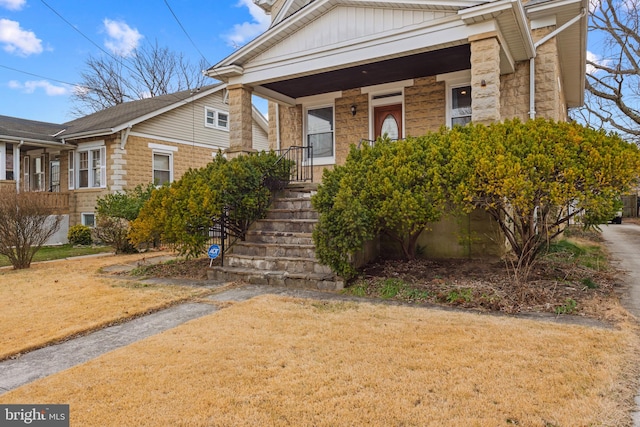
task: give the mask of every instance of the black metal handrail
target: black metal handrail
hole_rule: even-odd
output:
[[[283,162],[288,161],[293,165],[290,175],[289,182],[313,182],[313,148],[310,144],[309,146],[292,146],[285,149],[275,150],[279,157],[273,166],[276,166]]]

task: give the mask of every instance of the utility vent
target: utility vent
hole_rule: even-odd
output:
[[[389,97],[401,96],[402,94],[402,92],[395,92],[391,93],[378,95],[373,96],[374,101],[375,100],[378,99],[391,98]]]

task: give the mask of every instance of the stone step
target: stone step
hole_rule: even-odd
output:
[[[251,227],[252,230],[274,231],[278,232],[301,233],[311,233],[317,221],[313,219],[261,219],[253,223]]]
[[[318,219],[319,215],[318,212],[313,209],[309,208],[303,208],[301,209],[269,209],[267,212],[266,219]]]
[[[208,270],[207,275],[210,280],[225,281],[235,281],[253,284],[311,289],[328,290],[340,290],[344,288],[344,282],[338,277],[332,274],[304,273],[300,274],[283,271],[271,271],[267,272],[238,267],[221,267],[217,266]]]
[[[260,243],[243,241],[245,242],[236,242],[230,249],[227,256],[234,255],[240,255],[256,257],[279,257],[298,258],[315,259],[315,247],[313,244],[309,245],[281,243]]]
[[[306,198],[278,198],[273,200],[269,209],[284,210],[282,209],[291,210],[312,209],[312,204],[310,199]]]
[[[292,244],[293,245],[313,245],[312,233],[286,232],[260,230],[249,230],[245,236],[245,242],[254,243]]]
[[[332,274],[330,267],[320,264],[317,260],[309,258],[289,257],[272,257],[268,256],[264,257],[233,254],[227,253],[224,259],[225,266],[234,267],[239,267],[265,271],[286,271],[290,273],[305,273],[328,274]]]

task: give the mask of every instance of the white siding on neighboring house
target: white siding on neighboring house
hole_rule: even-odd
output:
[[[268,151],[269,149],[268,133],[260,126],[259,126],[254,119],[252,128],[253,136],[253,148],[258,151]]]
[[[227,148],[229,144],[229,132],[205,126],[205,107],[228,111],[228,105],[222,102],[223,90],[210,95],[189,103],[156,117],[134,126],[132,131],[138,134],[152,135],[174,141],[180,141],[186,144],[205,144],[210,145],[214,148]]]

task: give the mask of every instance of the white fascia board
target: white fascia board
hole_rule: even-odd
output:
[[[323,50],[310,54],[300,55],[284,60],[245,68],[245,74],[237,78],[233,83],[252,84],[259,84],[282,80],[360,65],[381,60],[396,58],[401,56],[465,44],[470,36],[469,27],[463,24],[460,19],[443,25],[395,34],[391,36],[372,39],[356,45],[349,45],[339,49]],[[415,46],[415,49],[407,49],[408,46]]]
[[[534,19],[540,18],[542,16],[547,16],[556,14],[561,10],[567,8],[570,10],[580,11],[583,7],[587,8],[588,4],[586,0],[559,0],[557,1],[541,3],[529,6],[525,4],[524,8],[529,18]]]
[[[253,119],[258,125],[260,127],[266,132],[268,132],[268,128],[269,126],[267,118],[257,109],[255,105],[252,105],[252,117]]]

